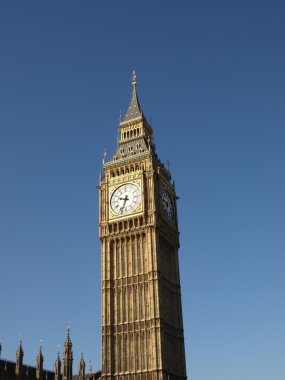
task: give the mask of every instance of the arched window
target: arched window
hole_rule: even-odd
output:
[[[143,333],[141,337],[142,358],[142,369],[143,371],[146,367],[146,359],[145,344],[145,334]]]
[[[136,363],[136,371],[140,369],[140,355],[139,342],[140,344],[139,339],[139,335],[136,335],[135,349]]]
[[[127,367],[128,356],[127,343],[127,339],[125,335],[124,340],[124,371],[127,371],[128,365]]]
[[[122,372],[123,356],[123,346],[122,337],[120,337],[119,340],[119,353],[120,357],[119,364],[119,372]]]
[[[120,252],[120,248],[118,243],[117,242],[116,249],[116,254],[117,270],[117,277],[120,278],[121,276],[121,270],[120,266],[121,268]]]
[[[122,241],[121,248],[121,259],[122,273],[122,277],[126,276],[125,275],[125,248],[124,241]]]

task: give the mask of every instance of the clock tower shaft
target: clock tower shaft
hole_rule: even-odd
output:
[[[179,240],[175,190],[169,172],[158,159],[152,137],[152,128],[146,120],[137,97],[136,86],[136,78],[134,73],[133,80],[133,93],[129,108],[124,118],[120,123],[120,133],[117,150],[112,160],[104,163],[104,174],[100,179],[100,221],[99,230],[102,248],[102,379],[109,380],[186,379],[186,371],[178,256]]]

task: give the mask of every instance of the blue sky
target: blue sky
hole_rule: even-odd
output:
[[[1,290],[0,339],[3,347],[2,356],[14,361],[19,335],[22,334],[26,363],[33,364],[42,338],[46,368],[52,368],[58,344],[63,344],[66,333],[66,322],[70,321],[76,367],[82,350],[95,369],[100,368],[100,246],[98,238],[98,182],[104,147],[109,158],[115,150],[119,113],[127,110],[131,94],[131,72],[136,68],[139,98],[146,116],[151,117],[158,154],[165,163],[168,159],[179,197],[179,220],[181,236],[180,262],[188,378],[192,380],[285,380],[285,306],[284,295],[285,245],[284,112],[285,88],[284,1],[122,1],[2,1],[0,7],[0,283]]]

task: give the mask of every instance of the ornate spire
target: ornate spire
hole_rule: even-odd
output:
[[[55,380],[60,380],[61,378],[61,362],[60,358],[59,345],[58,347],[58,352],[54,367],[55,367]]]
[[[65,351],[70,350],[71,350],[72,346],[72,343],[70,337],[70,326],[68,321],[67,326],[67,336],[66,340],[64,344]]]
[[[83,355],[83,351],[81,354],[81,358],[79,364],[79,371],[78,380],[85,380],[85,363]]]
[[[70,337],[70,329],[69,324],[68,322],[67,331],[67,336],[66,340],[64,344],[63,363],[63,380],[72,380],[72,368],[73,360],[72,343]]]
[[[138,99],[136,87],[137,87],[136,74],[134,70],[133,72],[132,81],[133,89],[131,101],[127,112],[125,115],[123,122],[133,120],[131,119],[136,119],[144,115],[143,114],[143,113]]]
[[[119,135],[117,141],[117,149],[113,157],[113,161],[120,159],[126,159],[130,156],[155,152],[155,146],[153,142],[153,134],[152,129],[145,117],[138,99],[137,92],[137,79],[135,71],[133,71],[132,82],[133,89],[130,104],[124,118],[119,124]],[[110,163],[103,161],[103,166]]]
[[[40,346],[39,351],[36,362],[36,378],[39,380],[42,378],[43,363],[44,359],[42,353],[42,342],[40,339]]]
[[[19,345],[18,349],[16,353],[16,375],[21,376],[22,374],[23,360],[24,352],[22,346],[22,338],[20,335]]]

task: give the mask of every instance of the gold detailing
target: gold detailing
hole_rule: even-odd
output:
[[[132,180],[128,181],[125,180],[133,176],[124,176],[125,181],[121,177],[119,181],[117,180],[112,181],[113,185],[109,186],[108,193],[109,191],[109,200],[108,204],[109,210],[109,219],[119,219],[134,215],[135,214],[141,213],[143,210],[143,200],[142,183],[142,179],[140,178],[136,179],[132,178]],[[123,214],[121,215],[113,211],[111,205],[111,200],[114,193],[119,187],[127,183],[132,184],[139,188],[141,194],[140,195],[140,201],[136,208],[134,209],[129,213]]]

